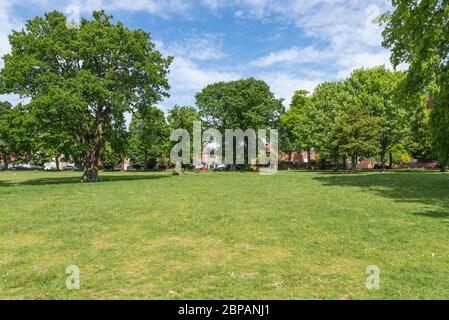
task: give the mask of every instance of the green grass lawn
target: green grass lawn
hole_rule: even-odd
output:
[[[80,173],[0,172],[0,297],[6,299],[141,299],[412,299],[449,298],[449,175],[436,172],[400,172],[359,174],[355,175],[295,172],[290,171],[271,176],[261,176],[256,173],[193,173],[180,177],[165,173],[101,173],[102,182],[95,184],[78,184]],[[65,269],[68,265],[77,265],[81,272],[81,290],[67,290]],[[381,269],[381,290],[367,290],[365,268],[372,264]]]

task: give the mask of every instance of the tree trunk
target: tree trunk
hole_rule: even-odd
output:
[[[55,158],[56,170],[59,171],[60,171],[60,167],[59,156],[58,154]]]
[[[445,160],[441,163],[441,172],[448,172],[448,167],[447,169],[449,161],[449,156],[447,156]]]
[[[84,173],[81,179],[81,183],[82,182],[90,183],[99,181],[98,176],[98,169],[101,150],[102,141],[103,137],[103,127],[102,123],[98,123],[95,134],[95,137],[93,143],[93,147],[85,159],[84,164]]]
[[[381,166],[382,172],[385,172],[385,153],[382,149],[380,156],[381,156]]]
[[[311,158],[310,160],[311,156],[311,152],[309,148],[307,151],[307,159],[308,157],[307,168],[310,169],[311,169]]]
[[[9,169],[9,156],[5,153],[3,153],[3,170],[5,171]]]
[[[86,158],[84,164],[84,173],[81,179],[81,182],[91,183],[92,182],[98,182],[98,165],[99,159],[96,155],[96,152],[91,152]]]
[[[354,154],[351,158],[352,171],[356,171],[357,169],[357,156],[355,155]]]
[[[390,170],[393,169],[393,153],[394,152],[390,151],[389,156],[389,160],[390,164],[389,167],[390,165]]]

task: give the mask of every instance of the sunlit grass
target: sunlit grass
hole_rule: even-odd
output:
[[[261,176],[256,173],[193,173],[180,177],[165,173],[102,173],[102,182],[95,184],[79,184],[80,173],[0,172],[0,298],[89,299],[308,299],[449,298],[449,175],[430,172],[400,172],[348,175],[296,172],[290,171],[271,176]],[[65,288],[65,268],[74,264],[81,269],[81,290],[70,291]],[[381,290],[368,291],[365,287],[366,277],[365,268],[371,265],[379,266],[381,271]]]

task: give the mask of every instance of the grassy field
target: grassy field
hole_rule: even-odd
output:
[[[295,172],[289,171],[266,177],[253,173],[192,173],[181,178],[167,173],[101,173],[102,182],[95,184],[78,184],[80,173],[0,172],[0,298],[7,299],[104,299],[324,299],[412,299],[449,298],[449,175],[435,172],[400,172],[359,174],[355,175]],[[77,265],[81,272],[81,290],[66,290],[66,270],[68,265]],[[372,264],[381,269],[381,290],[366,290],[366,270]]]

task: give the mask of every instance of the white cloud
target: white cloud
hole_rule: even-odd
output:
[[[223,50],[223,46],[221,38],[221,35],[217,34],[203,33],[205,34],[197,34],[186,38],[182,41],[178,39],[175,43],[169,44],[167,50],[171,52],[175,56],[183,56],[193,60],[204,61],[213,60],[217,60],[227,57]]]
[[[327,59],[331,56],[328,52],[316,50],[316,49],[310,46],[311,47],[302,48],[294,47],[270,53],[266,56],[255,60],[250,63],[253,65],[259,67],[268,67],[278,63],[293,63],[297,64],[319,62]]]
[[[242,75],[237,73],[204,68],[200,68],[197,64],[186,58],[176,56],[170,69],[169,82],[171,86],[171,97],[163,102],[161,105],[166,108],[170,108],[176,105],[194,105],[194,95],[206,86],[215,82],[236,80],[242,78]]]
[[[8,36],[13,29],[18,29],[19,25],[17,21],[13,19],[10,13],[13,3],[13,1],[3,0],[0,3],[0,56],[2,57],[10,51],[10,47],[9,43]],[[0,59],[0,67],[4,66],[3,65],[3,59]]]
[[[42,9],[58,9],[64,12],[67,5],[78,4],[83,14],[99,8],[114,12],[144,12],[166,18],[182,15],[190,19],[196,17],[198,4],[214,13],[230,9],[236,19],[254,19],[279,22],[286,26],[297,26],[298,34],[305,34],[317,45],[305,46],[299,43],[290,47],[270,52],[249,64],[245,74],[258,74],[270,84],[278,97],[289,99],[294,91],[299,88],[312,89],[322,80],[329,80],[327,73],[332,69],[334,78],[341,78],[346,76],[355,68],[385,64],[389,67],[389,52],[381,47],[381,30],[371,23],[375,16],[385,11],[389,6],[389,0],[372,0],[368,3],[360,0],[349,1],[345,0],[287,0],[283,1],[265,0],[206,0],[196,1],[174,0],[67,0],[61,1],[15,0],[0,0],[0,55],[9,51],[7,36],[13,28],[17,28],[24,22],[14,20],[9,12],[14,3],[33,4]],[[171,69],[170,78],[172,97],[164,105],[179,103],[193,103],[193,94],[211,82],[233,80],[245,76],[239,72],[233,72],[237,66],[220,66],[219,61],[225,57],[224,47],[216,35],[198,35],[185,39],[180,43],[168,43],[166,48],[161,42],[158,46],[165,53],[173,54],[176,58]],[[290,67],[295,64],[301,64],[303,79],[292,73],[277,71],[267,68],[280,65],[286,65]],[[214,63],[221,68],[205,67],[205,61]],[[316,62],[321,62],[322,66],[316,66]],[[258,68],[264,68],[263,75]],[[308,73],[303,71],[309,67]]]
[[[252,62],[254,66],[266,67],[278,64],[303,64],[321,62],[325,62],[324,68],[336,70],[335,78],[343,78],[349,75],[354,69],[362,67],[373,67],[379,65],[385,65],[390,68],[392,67],[389,61],[390,52],[381,47],[382,37],[380,27],[373,23],[374,19],[389,8],[389,2],[385,0],[373,0],[369,6],[364,1],[322,0],[311,0],[309,1],[287,1],[282,4],[278,3],[265,6],[266,14],[279,14],[285,19],[294,21],[299,30],[303,32],[320,45],[321,50],[313,47],[300,48],[296,46],[278,51],[274,51]]]
[[[239,10],[234,13],[234,17],[239,18],[245,17],[244,16],[244,11],[240,10]]]
[[[222,81],[230,81],[239,79],[244,76],[237,72],[230,71],[220,68],[208,68],[200,65],[205,59],[214,61],[215,55],[208,53],[207,55],[203,53],[198,55],[194,54],[188,49],[184,50],[181,49],[189,47],[188,42],[177,45],[168,45],[164,42],[160,40],[154,40],[157,50],[161,51],[164,55],[170,55],[174,56],[174,60],[170,68],[170,72],[168,78],[171,88],[170,92],[171,96],[160,104],[165,109],[171,108],[175,105],[194,105],[194,95],[209,84]],[[207,35],[202,38],[207,38]]]
[[[191,2],[180,0],[131,0],[133,1],[125,0],[65,0],[58,3],[58,7],[65,7],[71,5],[75,5],[79,6],[81,12],[90,13],[95,10],[101,9],[118,12],[122,11],[135,12],[145,12],[167,18],[173,14],[182,14],[189,11],[191,8]]]
[[[3,0],[0,3],[0,64],[0,68],[4,67],[3,55],[10,53],[10,46],[9,42],[8,37],[12,30],[19,29],[20,23],[15,19],[14,19],[10,13],[13,3],[13,1]],[[5,95],[0,95],[0,101],[10,101],[13,105],[17,104],[22,101],[19,96],[11,94]]]
[[[296,77],[291,74],[287,73],[279,72],[273,72],[269,73],[262,73],[256,77],[268,83],[272,91],[277,98],[281,98],[285,99],[284,104],[285,106],[289,106],[291,102],[291,98],[296,90],[302,89],[308,91],[312,93],[318,84],[324,80],[322,79],[305,79]]]
[[[392,66],[389,60],[390,53],[385,50],[373,53],[365,52],[359,52],[339,57],[338,63],[341,68],[337,75],[339,79],[345,78],[350,75],[353,70],[359,68],[369,68],[381,65],[384,65],[392,70]]]
[[[183,91],[199,90],[208,84],[220,81],[228,81],[237,79],[241,77],[239,74],[231,72],[224,72],[211,69],[201,69],[193,62],[187,59],[181,57],[177,57],[172,64],[169,79],[172,86],[178,90]]]

